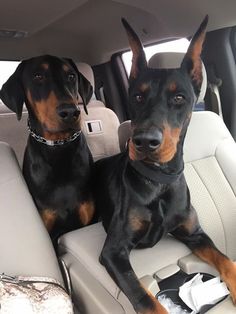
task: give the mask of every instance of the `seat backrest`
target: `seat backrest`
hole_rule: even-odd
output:
[[[186,180],[190,190],[192,204],[197,210],[201,225],[221,250],[235,260],[236,258],[236,248],[235,244],[236,234],[236,156],[236,146],[235,142],[223,121],[216,113],[206,112],[197,112],[193,113],[185,141],[184,149],[185,171]]]
[[[114,112],[106,107],[101,101],[97,100],[93,94],[92,98],[87,106],[88,112],[87,115],[81,107],[82,117],[82,129],[94,159],[95,160],[115,154],[120,151],[119,145],[118,132],[118,128],[120,124],[118,118]],[[88,64],[82,63],[76,63],[79,70],[90,82],[94,91],[94,76],[92,68]],[[81,102],[82,107],[82,99]]]
[[[1,106],[0,115],[0,141],[6,142],[13,148],[15,152],[20,165],[24,164],[23,163],[23,160],[24,152],[27,141],[28,134],[27,127],[27,122],[28,114],[26,110],[24,111],[22,115],[22,119],[19,121],[17,121],[16,116],[16,114],[12,112],[2,103],[0,105]]]

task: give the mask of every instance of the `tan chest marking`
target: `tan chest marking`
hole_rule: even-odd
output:
[[[94,215],[95,211],[95,209],[93,201],[89,200],[91,201],[84,202],[80,204],[80,206],[77,211],[78,211],[78,215],[81,222],[84,226],[90,223]]]
[[[43,221],[45,225],[47,230],[49,231],[47,232],[51,232],[55,224],[57,218],[57,214],[56,210],[49,209],[46,209],[42,210],[40,214]]]

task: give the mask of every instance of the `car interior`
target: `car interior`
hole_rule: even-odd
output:
[[[130,116],[127,104],[128,98],[128,75],[122,57],[123,53],[129,51],[129,45],[120,19],[124,17],[136,31],[145,47],[182,38],[190,40],[205,15],[209,14],[209,24],[202,54],[203,80],[201,91],[191,118],[184,145],[185,177],[190,190],[192,204],[196,210],[202,227],[214,241],[219,249],[232,259],[236,260],[236,96],[236,4],[235,0],[193,1],[151,0],[147,1],[135,0],[74,0],[69,2],[52,0],[47,2],[1,0],[0,36],[0,61],[19,61],[39,55],[47,54],[74,59],[79,71],[90,81],[93,88],[93,94],[88,106],[88,115],[83,111],[81,101],[82,129],[95,161],[124,151],[131,132]],[[22,174],[23,157],[28,135],[27,124],[27,109],[23,110],[22,119],[18,121],[15,114],[0,101],[0,215],[1,219],[0,236],[0,273],[11,275],[42,276],[56,279],[67,289],[73,303],[75,314],[131,314],[135,313],[131,303],[111,278],[104,267],[98,261],[106,236],[102,223],[98,222],[63,235],[58,239],[57,255],[39,215]],[[155,295],[160,291],[162,281],[170,277],[170,288],[175,280],[175,275],[180,271],[189,275],[197,272],[218,275],[213,268],[199,259],[182,243],[168,235],[152,248],[146,249],[136,249],[131,252],[131,263],[142,284]],[[148,65],[153,68],[179,68],[185,52],[165,51],[156,53],[148,60]],[[218,304],[208,309],[207,313],[217,314],[226,313],[235,313],[236,308],[229,296]]]

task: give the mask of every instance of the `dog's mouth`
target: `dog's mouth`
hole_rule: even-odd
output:
[[[177,146],[178,140],[174,140],[172,139],[166,140],[164,139],[162,143],[155,150],[149,151],[144,151],[137,149],[133,142],[131,137],[131,139],[129,139],[128,146],[129,158],[134,161],[142,161],[149,164],[165,164],[171,161],[174,157],[177,151]]]
[[[128,142],[129,158],[134,161],[142,161],[151,164],[155,163],[161,164],[165,164],[169,162],[173,159],[176,154],[178,147],[180,136],[182,129],[181,127],[171,127],[168,123],[164,123],[162,127],[158,128],[158,127],[154,128],[144,129],[133,127],[131,137]]]
[[[59,122],[59,123],[52,124],[52,123],[48,125],[47,123],[43,123],[42,126],[42,135],[45,139],[50,140],[55,140],[53,141],[60,140],[65,140],[70,137],[75,133],[81,131],[81,129],[80,122],[78,121],[73,123],[72,123],[69,125],[62,123]]]

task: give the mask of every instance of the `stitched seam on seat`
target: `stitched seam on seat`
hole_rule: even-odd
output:
[[[94,274],[94,273],[90,267],[87,267],[87,264],[83,262],[85,261],[83,259],[79,258],[80,257],[73,252],[75,251],[69,248],[65,245],[60,243],[59,246],[63,248],[64,249],[63,252],[70,253],[75,259],[79,261],[88,272],[99,282],[100,282],[101,286],[113,297],[115,296],[116,300],[118,298],[119,292],[120,290],[116,283],[115,285],[116,287],[115,295],[113,296],[108,290],[106,286],[101,283],[99,279],[98,280]],[[109,274],[107,275],[111,276]],[[112,279],[110,276],[111,279],[112,281]]]
[[[218,165],[219,165],[219,167],[224,175],[225,179],[228,183],[231,190],[234,196],[236,197],[236,195],[233,189],[229,180],[228,180],[226,175],[222,167],[221,166],[221,165],[216,156],[217,152],[218,148],[219,149],[217,145],[216,149],[215,156],[214,156],[216,160]]]
[[[227,254],[227,243],[225,227],[224,228],[223,220],[217,205],[209,189],[204,181],[204,179],[201,175],[197,169],[194,165],[195,164],[190,163],[196,173],[203,184],[209,195],[217,211],[221,222],[224,235],[224,244],[226,252]],[[211,156],[214,157],[216,160],[215,156]],[[218,165],[218,162],[216,159],[217,163]],[[206,159],[208,158],[203,158]]]

